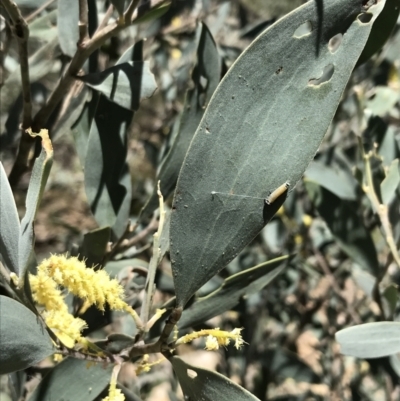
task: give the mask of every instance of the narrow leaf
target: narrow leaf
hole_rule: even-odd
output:
[[[357,202],[347,201],[339,198],[331,192],[315,183],[305,179],[305,186],[309,196],[319,213],[324,220],[338,244],[349,257],[363,268],[373,274],[377,273],[379,266],[376,249],[369,231],[364,225]]]
[[[77,49],[77,43],[79,39],[79,1],[62,0],[58,0],[58,17],[57,19],[58,35],[59,42],[62,52],[66,55],[73,57]]]
[[[30,366],[34,365],[47,357],[53,354],[55,350],[53,346],[52,341],[44,326],[35,314],[18,302],[10,298],[0,295],[0,314],[1,318],[0,331],[1,344],[0,363],[0,374],[5,374],[25,369]]]
[[[205,24],[200,24],[196,33],[196,38],[199,42],[197,52],[197,62],[192,74],[192,79],[195,86],[187,92],[184,108],[180,123],[179,131],[168,153],[165,157],[160,167],[156,182],[160,181],[161,192],[166,200],[175,188],[178,177],[184,158],[208,103],[220,80],[221,68],[220,58],[213,38],[209,30]],[[149,200],[143,209],[141,218],[148,216],[157,208],[158,202],[157,189],[155,188]]]
[[[385,178],[380,185],[381,191],[382,200],[383,204],[389,205],[394,198],[397,190],[399,189],[400,181],[399,160],[393,160],[389,167],[389,169]]]
[[[119,238],[125,230],[129,215],[131,196],[131,180],[128,166],[126,162],[127,146],[126,132],[133,116],[133,112],[123,108],[101,95],[94,121],[91,126],[85,158],[85,189],[93,215],[100,226],[111,226],[115,236]]]
[[[375,322],[373,323],[368,323],[355,326],[344,329],[336,333],[335,337],[341,347],[341,353],[361,358],[379,358],[395,354],[400,352],[400,322]]]
[[[84,235],[82,246],[79,253],[80,257],[84,258],[86,266],[93,266],[97,265],[101,263],[107,250],[107,246],[110,240],[111,235],[111,231],[110,227],[103,227],[89,232]]]
[[[357,17],[363,10],[359,0],[332,0],[324,2],[323,16],[316,2],[310,1],[279,20],[258,37],[239,57],[222,80],[211,100],[192,141],[181,170],[174,198],[171,222],[171,259],[178,305],[184,305],[197,289],[223,268],[257,235],[282,204],[286,196],[285,183],[290,183],[290,190],[301,177],[316,152],[336,110],[346,84],[367,40],[373,23],[383,6],[383,1],[367,10],[373,16],[369,22],[361,22]],[[264,199],[277,189],[276,200],[269,205],[265,205]],[[340,33],[340,41],[335,40]]]
[[[52,369],[43,379],[30,397],[28,401],[52,401],[56,400],[90,401],[94,400],[100,394],[103,389],[109,385],[113,365],[104,366],[101,364],[88,365],[87,361],[70,358],[67,358]]]
[[[137,110],[141,100],[151,97],[157,88],[154,76],[149,69],[149,62],[145,61],[135,61],[118,64],[103,71],[79,77],[88,86],[100,92],[119,105],[130,110]]]
[[[178,325],[180,329],[192,326],[198,324],[221,314],[237,305],[242,297],[251,295],[259,291],[266,286],[282,272],[290,258],[287,256],[283,256],[256,266],[236,274],[226,279],[222,286],[207,296],[198,299],[188,308],[184,310]]]
[[[18,256],[18,248],[20,224],[17,210],[12,191],[2,164],[0,161],[0,219],[1,223],[0,238],[0,253],[2,256],[7,268],[11,271],[19,275]]]
[[[18,260],[19,268],[21,273],[20,276],[25,274],[29,261],[33,254],[34,238],[34,231],[33,224],[45,187],[51,169],[53,158],[53,149],[50,139],[48,135],[48,131],[43,129],[39,134],[28,133],[33,137],[37,136],[41,137],[42,150],[39,156],[35,161],[28,189],[26,200],[26,212],[21,222],[19,241],[19,256]]]
[[[178,357],[174,357],[170,360],[180,383],[185,396],[192,401],[213,401],[217,400],[222,401],[257,401],[258,399],[249,392],[224,376],[216,372],[196,367],[188,364]]]

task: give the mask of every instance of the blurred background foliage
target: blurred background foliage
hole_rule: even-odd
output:
[[[400,270],[386,243],[381,220],[363,189],[362,181],[368,165],[371,169],[374,190],[380,200],[388,206],[388,216],[396,245],[400,239],[399,197],[400,83],[400,25],[399,20],[382,50],[356,68],[346,89],[333,121],[313,162],[272,221],[223,271],[200,290],[202,296],[209,294],[227,278],[245,269],[282,255],[296,255],[267,289],[243,296],[232,310],[210,320],[200,327],[218,327],[229,330],[242,326],[244,339],[248,344],[240,350],[230,348],[211,353],[203,350],[200,342],[180,347],[178,352],[194,365],[215,369],[246,388],[261,400],[400,400],[400,355],[367,360],[343,356],[334,336],[338,330],[355,324],[399,318]],[[134,222],[154,189],[157,169],[170,147],[178,128],[186,91],[194,86],[191,75],[196,58],[196,24],[200,19],[206,23],[218,46],[223,75],[251,41],[267,27],[304,2],[300,0],[273,1],[233,0],[175,0],[161,17],[132,26],[106,42],[85,67],[88,74],[114,66],[127,49],[143,40],[141,51],[159,87],[152,97],[143,100],[136,112],[124,117],[129,125],[126,141],[130,182],[123,184],[132,190],[128,213]],[[92,251],[91,238],[106,248],[106,243],[96,234],[98,226],[89,207],[73,122],[81,122],[87,94],[82,94],[66,116],[61,113],[62,104],[54,113],[48,123],[54,147],[54,164],[35,223],[36,251],[39,260],[51,253],[69,252],[73,255],[84,255],[95,264],[102,260],[95,254],[85,254],[85,246]],[[29,49],[34,111],[41,107],[67,65],[69,43],[63,43],[63,29],[57,22],[59,15],[56,1],[20,0],[19,4],[30,27]],[[11,170],[17,152],[20,136],[19,124],[22,105],[17,75],[13,76],[18,63],[16,43],[2,17],[1,22],[1,159],[7,173]],[[168,363],[155,366],[151,372],[136,377],[131,364],[125,364],[118,379],[129,391],[151,401],[181,401],[182,395]],[[109,262],[105,268],[125,282],[131,304],[139,303],[144,281],[139,268],[146,268],[151,255],[150,242],[154,227],[149,229],[136,239],[123,255],[124,259]],[[96,316],[88,310],[89,334],[98,339],[114,331],[131,332],[130,321],[115,313]],[[172,296],[173,288],[170,261],[165,257],[157,274],[155,303],[160,306]],[[25,174],[13,190],[22,217],[29,176]],[[27,388],[30,393],[46,369],[46,365],[28,370]],[[92,7],[97,7],[99,22],[105,15],[109,2],[91,0]],[[6,378],[2,378],[2,401],[11,396],[6,384]],[[368,161],[362,155],[372,152]]]

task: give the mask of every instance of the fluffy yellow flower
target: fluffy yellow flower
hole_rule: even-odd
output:
[[[85,263],[75,257],[67,258],[62,255],[53,255],[39,264],[38,271],[44,271],[46,275],[51,276],[56,283],[65,287],[73,294],[85,300],[91,305],[95,304],[97,308],[104,311],[106,302],[109,304],[111,309],[118,310],[126,310],[127,305],[122,299],[124,295],[123,289],[117,280],[110,278],[106,271],[102,270],[97,271],[86,267]]]
[[[244,343],[240,333],[242,329],[240,328],[236,328],[230,332],[224,331],[216,328],[214,329],[206,330],[202,330],[186,335],[182,337],[176,341],[176,345],[190,342],[197,338],[203,337],[207,337],[205,349],[210,350],[215,350],[222,346],[228,346],[233,339],[235,341],[234,348],[240,349]]]

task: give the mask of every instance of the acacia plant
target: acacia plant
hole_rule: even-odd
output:
[[[207,296],[200,290],[225,268],[257,235],[274,216],[303,175],[329,127],[356,64],[376,52],[389,35],[394,23],[388,24],[377,40],[373,30],[391,2],[351,0],[309,1],[277,21],[257,36],[223,75],[219,50],[206,24],[198,22],[186,51],[197,60],[191,69],[192,83],[185,96],[183,110],[162,158],[158,162],[157,184],[139,212],[131,209],[134,192],[127,158],[129,130],[142,101],[154,95],[158,87],[149,62],[143,60],[143,40],[139,40],[109,67],[100,68],[99,48],[109,46],[112,38],[149,25],[155,27],[169,11],[169,0],[113,1],[99,21],[95,0],[59,0],[56,8],[28,21],[12,0],[1,0],[1,11],[9,31],[16,40],[20,68],[9,74],[1,87],[1,115],[8,114],[20,95],[22,108],[19,123],[21,133],[18,152],[8,177],[1,164],[1,227],[0,242],[2,282],[0,374],[8,374],[15,399],[23,398],[26,373],[46,358],[52,357],[40,384],[30,395],[28,400],[96,400],[104,390],[103,400],[139,399],[116,381],[122,365],[132,363],[138,375],[163,361],[169,361],[188,400],[257,400],[255,396],[219,373],[191,365],[178,356],[179,346],[204,337],[206,350],[234,346],[237,350],[246,346],[241,326],[227,330],[201,327],[208,320],[236,307],[242,298],[258,292],[278,276],[293,259],[293,255],[279,256],[221,280]],[[34,225],[53,162],[53,149],[61,132],[73,135],[84,176],[85,193],[98,228],[85,234],[79,246],[64,250],[70,254],[50,254],[39,262],[36,256]],[[55,59],[62,60],[62,69],[43,105],[36,105],[33,99],[34,83],[53,72]],[[165,303],[159,301],[156,275],[166,275],[160,267],[164,259],[171,267],[174,292]],[[12,191],[31,170],[24,216],[20,222]],[[110,322],[101,318],[111,315],[124,321],[126,327],[103,338],[92,338],[90,334]],[[141,241],[152,233],[152,255],[147,264],[130,256]],[[306,187],[314,203],[320,207],[322,187],[312,182]],[[45,43],[31,54],[32,35],[40,36]],[[10,117],[1,127],[10,131]],[[173,194],[172,205],[163,202]],[[39,13],[50,6],[46,2]]]

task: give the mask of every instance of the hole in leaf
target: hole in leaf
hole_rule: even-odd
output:
[[[187,369],[187,373],[188,377],[192,378],[193,379],[197,377],[197,373],[193,370],[191,369]]]
[[[324,83],[329,81],[333,75],[334,71],[334,67],[333,64],[328,64],[328,65],[324,67],[322,74],[319,78],[314,78],[309,80],[308,84],[311,86],[318,86]]]
[[[363,14],[359,14],[357,18],[361,23],[365,23],[365,24],[370,22],[373,16],[373,14],[369,13],[361,13]]]
[[[334,36],[329,40],[328,47],[331,53],[335,53],[337,51],[341,44],[343,37],[344,36],[340,33]]]
[[[308,35],[311,34],[312,30],[312,24],[310,21],[306,21],[298,27],[295,31],[293,35],[293,37],[298,38],[300,38]]]

